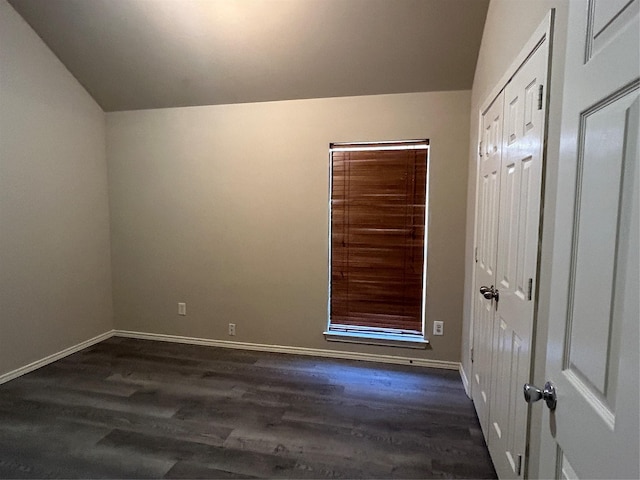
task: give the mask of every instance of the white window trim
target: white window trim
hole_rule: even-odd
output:
[[[404,334],[396,334],[382,331],[376,332],[375,331],[341,330],[335,327],[322,333],[327,341],[350,343],[367,344],[371,345],[399,347],[422,349],[426,349],[430,341],[420,333]]]

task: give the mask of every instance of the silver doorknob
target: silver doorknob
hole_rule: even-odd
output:
[[[492,284],[491,287],[483,286],[481,286],[479,290],[480,292],[484,297],[486,299],[490,300],[495,298],[497,302],[499,299],[499,292],[497,289],[496,290]]]
[[[530,384],[525,384],[523,390],[525,401],[528,403],[533,403],[538,401],[544,399],[547,406],[550,410],[555,410],[557,403],[557,396],[555,386],[550,382],[546,382],[543,390],[541,390],[535,386]]]

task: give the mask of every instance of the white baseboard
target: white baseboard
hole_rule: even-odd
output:
[[[462,381],[466,395],[470,398],[471,398],[470,384],[462,363],[460,363],[459,366],[459,370]]]
[[[114,331],[111,330],[104,333],[56,353],[4,374],[0,375],[0,384],[2,384],[33,371],[44,366],[77,352],[111,337],[114,335]]]
[[[302,355],[321,357],[346,359],[406,365],[454,370],[460,370],[460,363],[456,362],[405,357],[388,355],[372,354],[321,349],[287,346],[239,342],[160,334],[120,330],[114,330],[114,336],[161,341],[219,347],[249,350]]]

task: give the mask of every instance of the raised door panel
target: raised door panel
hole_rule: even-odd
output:
[[[576,237],[574,241],[574,258],[571,266],[569,292],[571,298],[568,316],[569,329],[566,371],[582,379],[594,395],[601,397],[607,406],[607,410],[612,416],[615,409],[615,395],[617,388],[617,368],[622,318],[616,314],[616,273],[620,268],[619,229],[624,227],[621,223],[621,216],[626,214],[623,189],[625,178],[633,179],[635,165],[632,160],[624,155],[625,137],[628,133],[630,109],[638,100],[638,90],[634,89],[611,102],[583,114],[581,125],[584,141],[584,148],[578,163],[579,192],[576,199],[575,218]]]
[[[489,440],[489,445],[494,456],[494,463],[501,478],[517,476],[523,473],[525,449],[524,439],[522,433],[522,423],[527,415],[527,408],[521,397],[521,386],[518,379],[528,376],[529,366],[529,347],[509,326],[506,320],[498,315],[495,347],[495,389],[496,395],[492,398],[491,411],[491,424]]]

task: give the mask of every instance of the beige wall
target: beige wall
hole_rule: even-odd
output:
[[[4,0],[0,1],[0,375],[57,352],[112,329],[112,309],[104,113],[23,20]]]
[[[464,266],[463,262],[468,146],[469,91],[338,98],[124,112],[107,114],[107,137],[111,203],[115,325],[119,329],[276,345],[343,350],[459,361]],[[425,138],[431,140],[431,194],[429,234],[427,319],[429,331],[433,320],[445,320],[445,336],[432,338],[432,348],[426,351],[330,343],[322,335],[327,323],[329,142]],[[187,316],[177,316],[177,302],[187,302]],[[227,325],[237,323],[237,337],[227,336]]]
[[[545,174],[546,191],[550,192],[554,190],[559,147],[564,61],[568,8],[568,0],[491,0],[488,12],[473,85],[470,124],[469,179],[467,199],[467,238],[465,248],[466,266],[465,275],[464,320],[462,336],[462,365],[468,377],[473,373],[470,360],[471,338],[471,307],[474,240],[473,236],[474,228],[476,177],[476,159],[477,151],[479,110],[517,55],[550,10],[555,7],[555,28],[552,45],[552,63],[549,90],[550,97]],[[540,385],[544,384],[548,317],[545,306],[549,295],[547,274],[550,257],[548,231],[544,231],[541,255],[541,272],[539,278],[539,309],[536,321],[535,333],[533,382]],[[533,408],[531,420],[530,463],[529,478],[536,478],[539,470],[540,447],[545,445],[540,439],[550,428],[542,424],[541,409]],[[544,210],[553,211],[553,195],[545,195]]]

